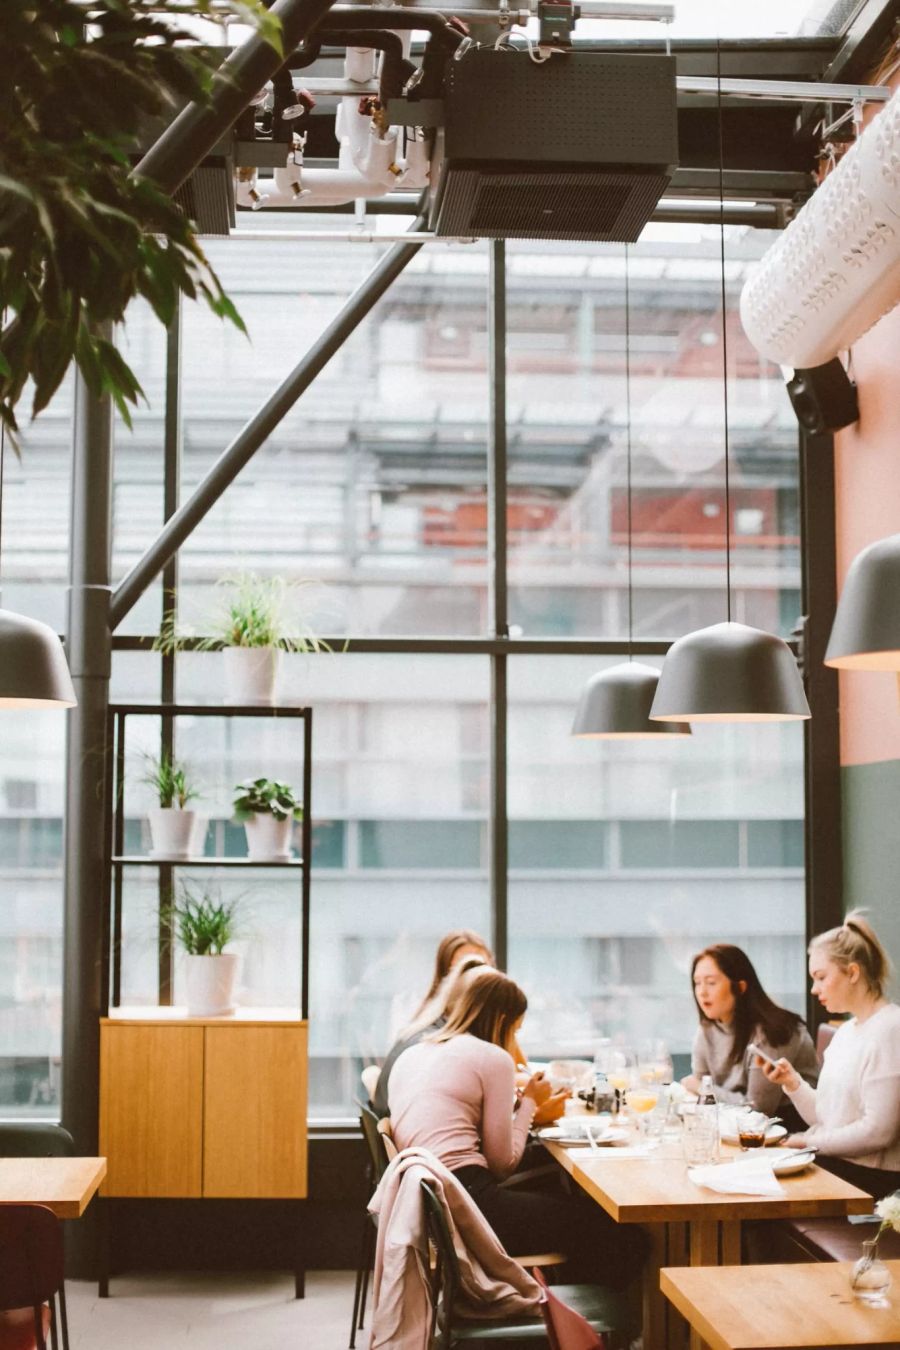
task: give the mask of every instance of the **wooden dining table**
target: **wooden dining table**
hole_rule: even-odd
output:
[[[80,1218],[106,1175],[106,1159],[102,1157],[0,1157],[0,1204],[40,1204],[48,1207],[61,1219]]]
[[[660,1272],[663,1267],[691,1266],[696,1267],[740,1266],[741,1259],[741,1224],[747,1220],[829,1217],[872,1212],[873,1200],[868,1194],[815,1165],[798,1174],[781,1178],[782,1196],[721,1194],[697,1185],[688,1177],[679,1137],[664,1137],[656,1149],[636,1158],[630,1148],[603,1147],[594,1152],[584,1147],[573,1148],[546,1141],[544,1145],[577,1185],[619,1223],[644,1225],[651,1245],[644,1269],[643,1330],[645,1350],[678,1350],[690,1340],[691,1350],[699,1350],[704,1341],[668,1304],[660,1289]],[[739,1155],[738,1149],[722,1145],[722,1160]]]
[[[735,1267],[724,1269],[664,1268],[661,1272],[661,1290],[711,1350],[809,1350],[813,1347],[871,1347],[900,1344],[900,1261],[886,1262],[894,1277],[888,1308],[871,1308],[851,1298],[849,1286],[850,1263],[828,1262]]]

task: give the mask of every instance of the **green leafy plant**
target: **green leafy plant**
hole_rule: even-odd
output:
[[[179,763],[164,750],[158,758],[150,756],[146,757],[146,771],[141,780],[150,785],[157,794],[160,807],[164,809],[178,808],[184,810],[190,801],[200,797],[201,793],[188,777],[189,771],[185,766]]]
[[[164,920],[169,923],[180,945],[188,955],[219,955],[230,940],[235,936],[238,901],[224,902],[217,888],[203,888],[198,894],[186,883],[182,883],[178,900],[163,909]]]
[[[262,576],[252,572],[245,572],[223,579],[221,603],[211,614],[206,625],[210,632],[198,639],[178,624],[174,611],[169,611],[164,618],[160,633],[153,643],[154,650],[169,654],[188,646],[200,651],[219,650],[229,647],[265,648],[272,647],[291,652],[332,652],[330,645],[316,636],[299,616],[288,617],[288,598],[315,582],[286,582],[283,578]]]
[[[93,394],[108,393],[129,425],[129,409],[143,394],[137,378],[115,347],[98,332],[100,325],[121,320],[131,299],[142,295],[163,323],[171,323],[179,293],[204,300],[213,312],[244,330],[244,325],[203,253],[193,226],[176,203],[149,180],[131,172],[141,137],[155,121],[161,128],[185,101],[206,98],[222,49],[204,49],[181,21],[191,16],[229,13],[251,23],[280,52],[280,22],[255,0],[117,0],[2,0],[0,7],[0,315],[0,422],[16,432],[15,408],[29,379],[34,382],[32,415],[46,407],[74,358]]]
[[[243,822],[259,814],[270,814],[277,820],[283,821],[291,818],[297,822],[303,819],[303,807],[290,786],[263,777],[255,780],[246,780],[235,787],[234,809],[237,820]]]

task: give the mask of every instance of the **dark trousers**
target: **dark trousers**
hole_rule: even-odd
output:
[[[581,1193],[567,1194],[557,1185],[541,1192],[524,1186],[501,1187],[486,1167],[468,1166],[456,1170],[454,1174],[474,1200],[508,1253],[513,1257],[559,1250],[567,1255],[566,1279],[596,1282],[623,1289],[638,1275],[647,1248],[643,1233],[633,1226],[616,1224],[597,1204]]]
[[[827,1157],[820,1154],[815,1158],[818,1165],[872,1195],[877,1201],[900,1189],[900,1172],[862,1166],[849,1160],[837,1157]]]

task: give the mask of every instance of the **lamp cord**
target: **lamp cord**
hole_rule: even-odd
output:
[[[726,606],[728,623],[732,618],[731,551],[731,518],[729,440],[728,361],[726,280],[725,273],[725,214],[724,191],[724,144],[721,72],[721,40],[717,34],[716,46],[718,154],[720,209],[720,267],[723,375],[724,458],[726,572]]]
[[[632,475],[631,379],[630,356],[630,298],[629,275],[629,250],[627,242],[624,247],[625,338],[625,383],[626,405],[626,471],[627,493],[627,565],[628,587],[628,660],[633,661],[633,560]]]

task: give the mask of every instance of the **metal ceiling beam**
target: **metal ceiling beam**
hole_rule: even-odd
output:
[[[398,243],[383,256],[301,360],[226,449],[188,499],[168,520],[154,542],[115,590],[110,608],[110,623],[113,630],[120,624],[149,585],[162,570],[280,422],[423,245],[412,231],[408,242]]]

